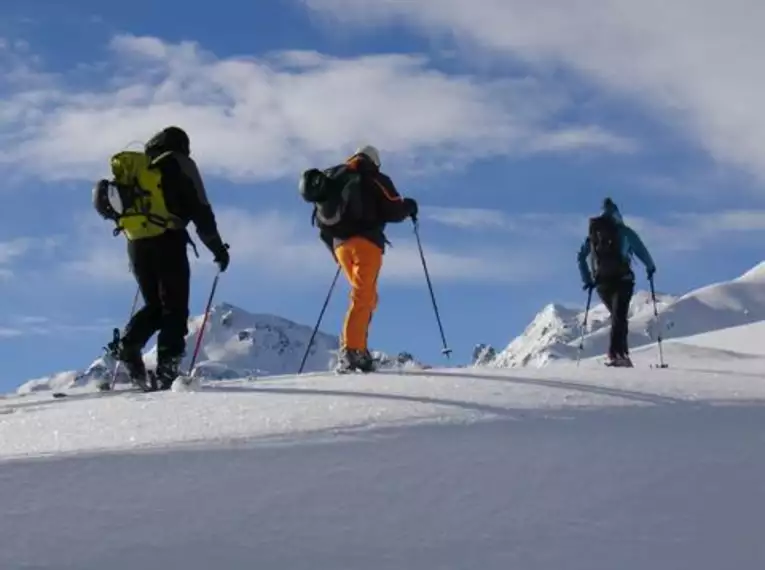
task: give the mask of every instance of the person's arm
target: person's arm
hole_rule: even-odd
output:
[[[651,255],[647,248],[637,233],[632,229],[625,226],[625,233],[632,251],[644,265],[648,274],[649,278],[656,272],[656,267]]]
[[[585,287],[590,287],[594,284],[588,263],[588,259],[591,250],[589,236],[583,242],[579,250],[577,257],[578,266],[583,285]]]
[[[225,271],[229,261],[228,245],[224,243],[219,233],[215,216],[211,205],[208,199],[205,187],[200,173],[195,162],[191,158],[174,152],[173,156],[178,167],[180,180],[178,185],[185,208],[189,215],[190,220],[194,223],[198,237],[213,255],[221,270]]]
[[[416,201],[410,198],[402,198],[392,181],[389,177],[381,173],[376,173],[372,176],[371,183],[377,191],[379,197],[378,202],[382,219],[386,222],[395,223],[400,222],[409,217],[416,217],[418,209]]]

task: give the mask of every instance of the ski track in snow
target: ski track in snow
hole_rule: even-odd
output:
[[[44,392],[0,399],[0,568],[97,570],[255,568],[388,570],[401,568],[623,570],[752,569],[765,567],[765,542],[761,540],[765,509],[765,358],[730,351],[730,330],[721,349],[711,336],[665,347],[670,369],[654,370],[656,350],[635,351],[636,369],[611,371],[592,359],[573,365],[507,371],[478,368],[341,376],[323,374],[213,383],[198,393],[81,395],[56,401]]]
[[[196,393],[166,393],[86,394],[56,401],[46,394],[11,399],[0,403],[0,459],[52,454],[132,450],[186,444],[220,444],[255,438],[292,438],[313,434],[327,434],[419,423],[462,423],[496,419],[520,419],[531,416],[566,417],[566,410],[607,406],[664,405],[708,405],[708,400],[737,398],[739,394],[753,395],[752,379],[746,376],[728,378],[723,385],[715,379],[721,373],[712,366],[695,368],[697,378],[688,383],[688,371],[632,369],[619,371],[617,376],[592,364],[587,368],[588,382],[577,379],[582,370],[560,367],[509,374],[488,369],[423,371],[343,377],[323,375],[273,380],[217,382]],[[755,387],[756,396],[765,399],[765,382]]]

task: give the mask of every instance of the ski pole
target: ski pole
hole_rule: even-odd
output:
[[[653,276],[652,274],[649,279],[655,318],[656,318],[657,336],[657,342],[659,353],[659,360],[660,358],[659,368],[668,368],[668,365],[664,363],[662,345],[661,325],[659,321],[659,316],[657,306]]]
[[[583,323],[582,326],[582,331],[578,348],[577,355],[577,366],[579,366],[580,361],[582,352],[584,347],[584,338],[587,326],[588,320],[588,316],[592,298],[593,288],[589,286],[588,291],[588,295]]]
[[[440,333],[442,341],[443,347],[442,353],[449,359],[452,350],[448,348],[437,304],[427,266],[419,234],[418,223],[415,217],[413,219],[414,231],[426,279],[432,302]]]
[[[305,365],[313,342],[319,328],[337,281],[341,271],[341,268],[338,264],[338,267],[325,300],[317,321],[310,338],[301,362],[298,374],[302,373]]]
[[[121,361],[117,360],[114,367],[113,371],[112,378],[109,384],[109,390],[113,390],[114,386],[115,386],[118,373],[121,363]],[[137,305],[140,293],[140,286],[137,286],[132,305],[129,320],[133,317],[137,308]]]
[[[215,276],[209,297],[207,303],[201,328],[198,333],[197,339],[189,368],[188,378],[191,378],[193,370],[201,344],[212,303],[220,275],[220,271],[219,269]]]

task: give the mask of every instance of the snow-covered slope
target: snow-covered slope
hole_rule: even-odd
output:
[[[635,350],[636,369],[608,370],[593,360],[534,369],[417,370],[346,376],[325,374],[205,382],[200,393],[87,393],[56,400],[44,392],[0,398],[0,498],[0,568],[115,570],[177,567],[185,570],[271,568],[397,570],[401,568],[583,570],[765,568],[761,531],[765,506],[765,454],[761,453],[765,428],[765,357],[733,353],[722,346],[754,331],[752,325],[664,343],[670,369],[651,370],[655,347]]]
[[[687,346],[696,346],[716,350],[732,351],[738,354],[760,356],[765,357],[765,321],[760,321],[753,323],[732,327],[677,339],[677,342]]]
[[[690,292],[680,297],[657,295],[659,315],[658,323],[654,317],[650,292],[637,291],[631,303],[629,342],[631,349],[655,342],[659,326],[664,339],[683,337],[759,321],[765,319],[765,262],[731,281],[713,284]],[[569,360],[576,357],[585,311],[549,304],[541,311],[530,325],[487,365],[502,368],[525,366],[538,367],[560,360]],[[582,357],[601,355],[607,350],[610,331],[610,319],[604,306],[598,302],[590,310]]]

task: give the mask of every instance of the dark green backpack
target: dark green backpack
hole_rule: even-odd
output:
[[[317,225],[323,229],[330,230],[350,224],[364,221],[363,201],[361,193],[363,191],[362,176],[359,172],[351,169],[346,165],[341,165],[323,171],[316,169],[307,170],[302,174],[299,186],[300,193],[305,201],[314,204],[314,212],[313,217]]]

